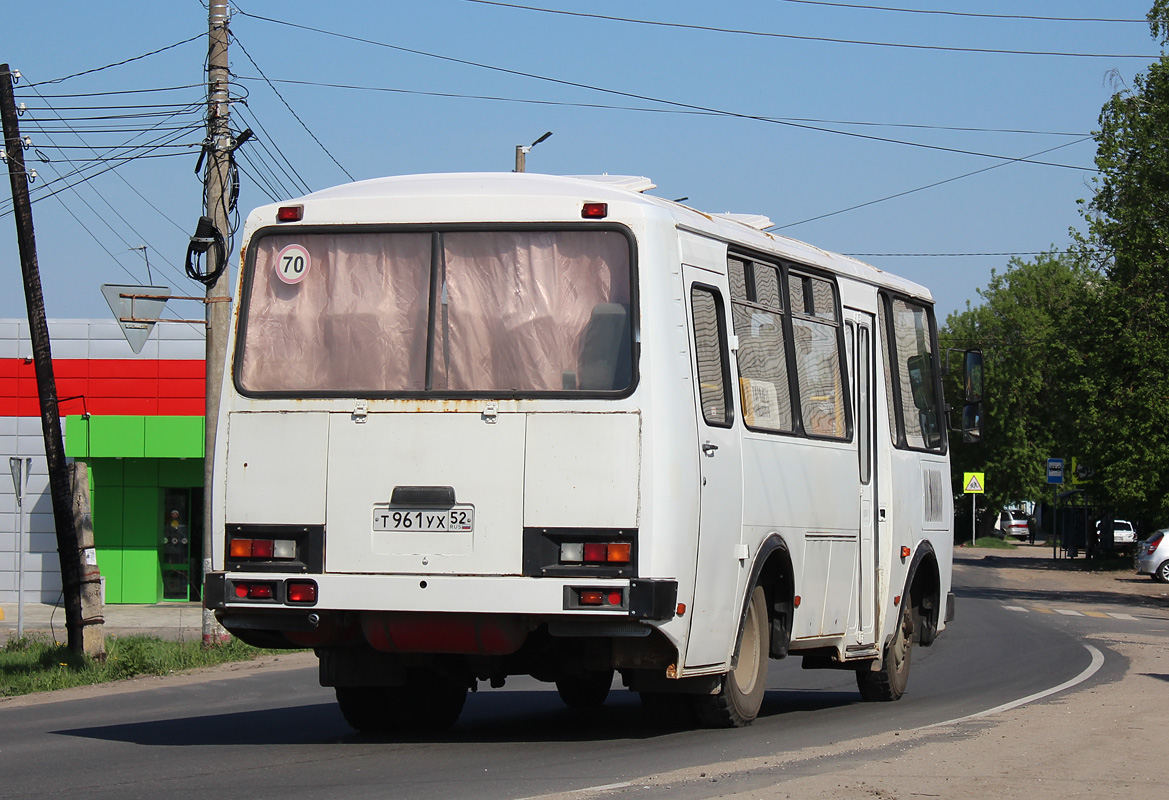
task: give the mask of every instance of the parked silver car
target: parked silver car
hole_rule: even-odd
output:
[[[1169,583],[1169,529],[1161,529],[1152,534],[1148,539],[1140,543],[1137,552],[1137,573],[1147,575],[1153,579],[1165,583]]]

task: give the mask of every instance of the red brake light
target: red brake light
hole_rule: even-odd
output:
[[[252,545],[252,557],[256,558],[269,559],[273,558],[274,545],[274,541],[269,539],[254,539]]]
[[[274,589],[272,584],[266,583],[257,583],[251,585],[248,589],[248,595],[249,599],[272,599],[274,596]]]
[[[294,206],[280,207],[277,212],[277,222],[295,222],[303,220],[304,207],[301,205]]]
[[[582,207],[581,217],[587,219],[601,219],[607,217],[607,203],[593,202],[585,202]]]
[[[317,585],[311,581],[290,581],[287,585],[287,601],[290,603],[301,603],[309,604],[317,602]]]
[[[588,542],[584,544],[583,553],[583,558],[586,563],[603,563],[608,561],[608,547],[607,543]]]
[[[623,596],[621,591],[614,591],[609,593],[607,600],[609,605],[617,606],[621,606],[623,601]]]
[[[249,586],[246,584],[236,584],[234,588],[234,592],[237,597],[242,598],[246,598],[249,593]]]

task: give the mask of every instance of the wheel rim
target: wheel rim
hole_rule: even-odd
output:
[[[749,603],[737,664],[734,670],[735,683],[743,694],[750,694],[754,689],[758,679],[759,645],[760,639],[758,621],[755,611],[755,603]]]

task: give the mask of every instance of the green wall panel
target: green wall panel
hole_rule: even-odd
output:
[[[89,452],[91,456],[106,457],[144,457],[145,430],[144,417],[140,416],[99,415],[91,417],[89,425]]]
[[[114,458],[90,458],[90,462],[93,472],[93,481],[90,489],[109,486],[122,487],[124,482],[123,460]]]
[[[67,415],[65,421],[65,456],[73,458],[83,458],[89,455],[89,419],[79,415]]]
[[[99,548],[120,548],[123,544],[124,520],[124,490],[120,487],[102,487],[91,491],[91,509],[93,521],[95,546]]]
[[[127,458],[122,460],[124,473],[123,483],[127,487],[157,487],[159,474],[157,458]]]
[[[123,546],[127,548],[144,548],[149,547],[157,549],[161,534],[161,491],[156,487],[128,487],[124,491]]]
[[[162,577],[157,548],[139,548],[130,547],[122,549],[123,582],[121,596],[121,603],[151,604],[158,603],[162,596]]]
[[[144,454],[149,457],[168,458],[202,458],[204,453],[204,418],[196,416],[158,416],[145,418],[145,447]]]
[[[123,566],[122,551],[120,547],[113,549],[103,548],[99,546],[96,550],[98,568],[101,575],[105,580],[105,603],[116,604],[122,603],[123,579]]]
[[[202,486],[204,481],[204,460],[201,457],[197,458],[175,459],[169,458],[159,460],[159,474],[158,485],[163,487],[176,488],[189,488]]]

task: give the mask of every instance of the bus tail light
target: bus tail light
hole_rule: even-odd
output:
[[[607,217],[607,203],[597,202],[587,202],[583,204],[581,215],[583,219],[602,219]]]
[[[565,542],[560,545],[559,559],[562,564],[613,565],[629,565],[632,560],[632,544],[628,542]]]
[[[236,538],[231,540],[229,548],[230,557],[234,559],[280,560],[292,560],[296,558],[296,540]]]
[[[275,584],[268,582],[239,582],[234,584],[234,593],[237,598],[251,600],[271,600],[275,599]]]
[[[286,583],[286,601],[290,604],[314,604],[317,600],[317,585],[314,581],[308,580],[293,580]]]
[[[606,587],[589,587],[573,586],[565,587],[564,604],[565,610],[586,609],[601,609],[609,611],[629,611],[628,591],[624,588]]]
[[[303,220],[304,210],[303,204],[293,206],[283,206],[278,208],[277,217],[277,222],[297,222]]]

